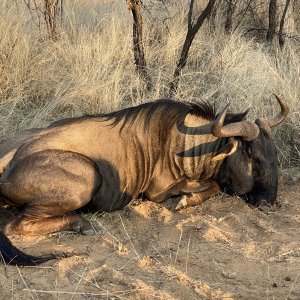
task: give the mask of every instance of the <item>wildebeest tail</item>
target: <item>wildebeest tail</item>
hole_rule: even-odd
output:
[[[8,265],[31,266],[37,265],[50,260],[68,256],[65,254],[50,254],[39,256],[35,256],[29,255],[16,248],[6,236],[0,230],[0,261],[2,260],[3,263]]]

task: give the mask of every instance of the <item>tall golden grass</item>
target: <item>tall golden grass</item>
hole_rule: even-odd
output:
[[[59,30],[59,38],[56,42],[47,38],[41,15],[39,20],[37,11],[29,11],[23,1],[2,0],[0,4],[0,118],[1,122],[0,135],[4,137],[26,128],[44,126],[59,118],[109,111],[167,96],[168,89],[186,32],[187,1],[169,1],[167,10],[163,7],[148,6],[143,12],[144,22],[144,38],[146,57],[150,74],[153,79],[153,89],[147,92],[144,82],[138,78],[133,62],[132,43],[132,19],[124,1],[116,0],[87,0],[65,1],[63,22]],[[216,15],[216,26],[213,32],[207,22],[199,32],[193,44],[180,83],[176,98],[190,101],[202,99],[215,102],[220,109],[229,100],[233,111],[239,111],[252,107],[250,118],[274,116],[279,109],[272,92],[281,96],[290,104],[291,112],[285,124],[274,131],[279,150],[281,163],[286,167],[300,165],[300,124],[299,120],[300,78],[300,43],[289,38],[282,52],[276,44],[271,46],[262,41],[244,34],[242,26],[229,36],[224,34],[222,14]],[[297,33],[296,18],[289,11],[287,27]]]

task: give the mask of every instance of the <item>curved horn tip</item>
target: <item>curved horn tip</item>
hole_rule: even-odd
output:
[[[289,112],[289,107],[277,94],[273,93],[274,97],[275,96],[281,107],[284,111],[285,115],[287,116]]]
[[[211,130],[212,135],[216,137],[223,137],[222,132],[222,128],[225,118],[226,117],[228,108],[230,104],[230,102],[229,101],[220,113],[215,121],[212,123]]]
[[[272,128],[278,125],[284,121],[284,120],[287,116],[289,112],[289,106],[278,96],[274,93],[273,94],[276,98],[281,108],[281,111],[277,116],[270,120],[268,120],[269,122],[270,127]]]
[[[219,114],[218,118],[217,119],[219,123],[220,119],[223,124],[225,117],[227,113],[228,108],[230,104],[230,103],[229,101]]]
[[[230,105],[230,102],[228,102],[223,109],[220,114],[220,117],[223,116],[225,117],[227,113],[228,109]]]

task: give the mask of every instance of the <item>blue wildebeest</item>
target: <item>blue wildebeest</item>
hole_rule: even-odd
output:
[[[27,131],[2,143],[0,151],[0,191],[3,205],[20,207],[21,211],[13,220],[6,225],[0,236],[0,251],[5,262],[13,264],[36,264],[57,257],[57,255],[34,257],[25,254],[14,247],[7,238],[8,234],[33,235],[69,230],[92,236],[94,231],[90,223],[74,212],[78,209],[88,206],[96,211],[111,211],[120,209],[129,203],[132,198],[140,196],[159,203],[171,196],[182,195],[176,209],[198,204],[222,190],[245,197],[251,204],[256,204],[263,200],[273,204],[276,199],[278,182],[276,149],[270,135],[271,128],[282,122],[288,114],[288,106],[276,95],[282,111],[271,120],[257,119],[254,123],[246,119],[247,111],[243,113],[227,113],[227,106],[218,115],[212,106],[204,102],[194,103],[185,103],[167,99],[152,102],[106,114],[80,117],[60,120],[43,129],[35,129]]]

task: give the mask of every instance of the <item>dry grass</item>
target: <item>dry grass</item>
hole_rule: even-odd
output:
[[[0,136],[10,135],[25,128],[43,126],[58,118],[113,110],[166,96],[168,86],[184,39],[186,27],[186,1],[174,1],[167,7],[148,6],[144,13],[144,35],[147,60],[154,87],[152,91],[147,92],[143,82],[137,78],[133,64],[133,55],[131,49],[131,16],[123,1],[116,0],[94,1],[65,1],[64,20],[59,39],[56,43],[45,38],[45,29],[37,26],[38,16],[35,12],[31,15],[22,1],[2,0],[0,6],[0,116],[1,123]],[[268,47],[254,39],[246,38],[239,29],[231,36],[225,36],[217,25],[214,34],[209,34],[209,29],[206,25],[197,36],[191,49],[188,63],[184,71],[176,98],[185,100],[206,99],[221,107],[230,99],[232,109],[238,111],[252,106],[251,116],[253,120],[257,116],[271,116],[277,112],[278,106],[271,95],[272,91],[284,97],[291,107],[291,113],[285,125],[278,128],[275,132],[282,164],[286,166],[296,166],[300,164],[299,103],[300,45],[288,40],[285,48],[282,52],[275,47]],[[297,30],[290,11],[288,27]],[[222,23],[222,15],[217,15],[217,21]]]

